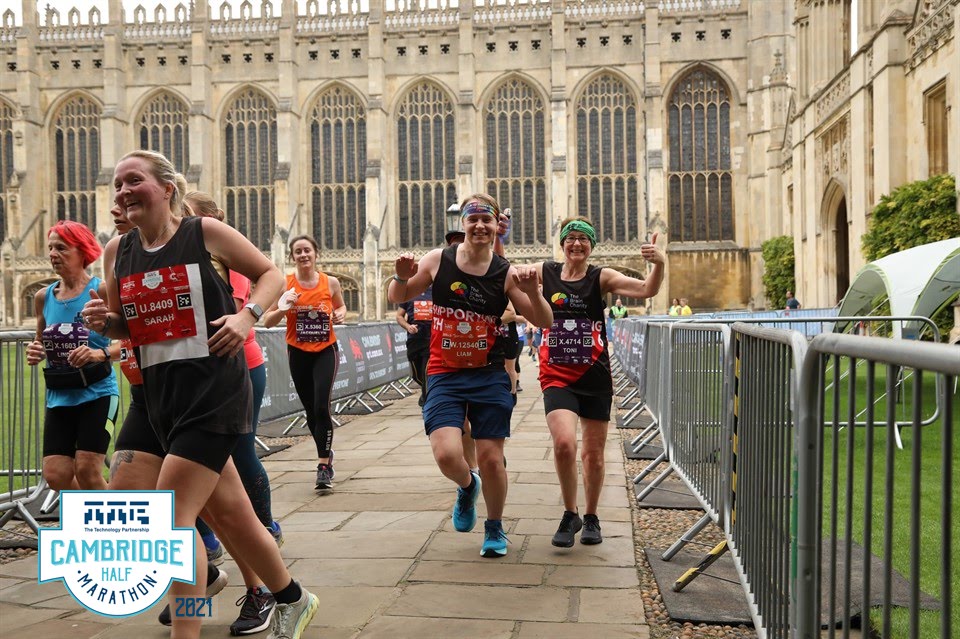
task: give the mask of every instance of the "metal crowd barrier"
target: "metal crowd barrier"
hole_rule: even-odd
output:
[[[25,347],[36,337],[32,331],[5,331],[0,333],[0,449],[0,529],[14,517],[20,518],[36,532],[40,524],[26,506],[42,498],[39,514],[48,514],[56,510],[60,494],[50,489],[42,477],[42,430],[45,413],[45,387],[41,370],[43,364],[33,367],[26,364]],[[114,371],[118,381],[119,395],[118,411],[111,436],[114,440],[125,417],[129,402],[129,386],[120,370],[119,363],[114,362]]]
[[[26,331],[0,332],[0,423],[0,528],[15,516],[19,516],[36,531],[39,525],[25,506],[41,498],[47,487],[42,478],[42,442],[40,426],[43,418],[45,401],[38,368],[26,365],[25,348],[35,337],[34,333]]]
[[[730,515],[726,537],[757,628],[764,629],[764,636],[771,639],[789,637],[791,532],[791,516],[795,486],[792,480],[796,416],[799,406],[798,383],[800,370],[807,347],[806,339],[796,332],[736,323],[733,327],[734,353],[733,398],[729,503]]]
[[[26,331],[0,332],[0,481],[0,528],[17,515],[36,531],[39,525],[26,506],[44,497],[41,513],[53,512],[59,495],[49,490],[42,476],[42,431],[45,409],[45,390],[39,368],[27,366],[25,355],[26,345],[34,339],[34,333]],[[409,363],[406,357],[406,332],[393,322],[379,324],[340,326],[336,328],[339,346],[339,367],[332,394],[335,415],[358,405],[374,413],[373,403],[383,407],[382,400],[389,391],[403,397],[416,392],[408,387]],[[296,427],[305,425],[302,406],[288,373],[284,329],[257,329],[256,336],[264,351],[267,376],[267,387],[261,407],[260,419],[264,422],[285,417],[292,418],[285,433]],[[125,379],[115,364],[120,390],[120,406],[114,436],[122,423],[129,400]]]
[[[728,475],[724,470],[730,467],[732,398],[733,358],[730,326],[710,324],[689,325],[677,323],[670,326],[670,349],[672,353],[671,392],[667,396],[672,407],[670,417],[672,436],[669,450],[671,465],[704,507],[706,514],[663,555],[663,560],[669,560],[711,520],[723,529],[729,518]]]
[[[801,639],[820,637],[823,624],[833,638],[838,624],[845,638],[856,622],[863,636],[891,637],[894,626],[902,628],[896,636],[951,638],[960,628],[955,627],[957,560],[953,545],[959,532],[954,500],[957,487],[953,465],[958,409],[956,381],[960,375],[960,348],[913,341],[823,334],[812,341],[802,370],[797,469],[796,584],[796,636]],[[909,405],[910,417],[907,432],[909,453],[895,448],[897,425],[905,425],[896,415],[897,386],[905,369],[913,372],[912,381],[903,388],[900,399]],[[896,610],[893,598],[895,571],[909,579],[907,610]],[[924,419],[924,401],[933,394],[940,409],[934,423]],[[864,560],[857,576],[852,561],[855,543],[874,561]],[[858,577],[863,594],[854,600],[851,583]],[[940,600],[925,603],[920,588]],[[842,368],[848,373],[843,382],[836,382]],[[881,394],[896,401],[877,402]],[[879,562],[879,583],[872,582]],[[857,415],[863,410],[866,416],[861,426]],[[940,610],[921,612],[921,606],[929,609],[938,605]],[[865,363],[863,375],[857,373],[860,363]],[[859,612],[859,623],[851,620]]]
[[[909,547],[911,599],[907,621],[910,637],[935,636],[929,624],[938,623],[941,638],[949,637],[956,624],[951,615],[951,580],[957,572],[950,546],[957,518],[952,505],[952,439],[957,415],[955,394],[960,373],[960,349],[944,345],[856,336],[820,335],[808,346],[807,332],[769,328],[767,323],[796,326],[837,321],[837,328],[869,329],[870,322],[924,324],[935,339],[940,335],[930,320],[914,317],[840,317],[755,318],[731,325],[673,318],[668,321],[633,320],[634,327],[617,326],[615,348],[624,370],[641,363],[643,368],[630,377],[645,385],[640,399],[655,422],[633,440],[637,451],[660,434],[664,451],[634,479],[637,484],[663,462],[670,463],[637,497],[640,502],[670,474],[677,473],[704,508],[706,515],[662,555],[666,561],[713,520],[724,532],[725,540],[673,585],[679,591],[725,551],[730,550],[760,638],[813,637],[820,635],[821,595],[828,601],[824,624],[832,638],[838,622],[846,638],[858,612],[882,605],[883,638],[898,624],[898,614],[890,612],[891,567],[887,561],[883,598],[870,600],[869,560],[857,572],[866,594],[851,601],[852,549],[857,542],[879,554],[873,531],[881,512],[886,521],[882,546],[888,554],[894,546]],[[930,533],[920,534],[919,491],[937,491],[921,481],[920,432],[936,426],[940,431],[934,447],[940,469],[939,506],[928,519],[940,523],[936,542],[929,545]],[[920,612],[920,549],[937,555],[933,563],[939,570],[940,613]],[[868,471],[873,482],[883,477],[884,489],[857,487],[866,481],[853,470],[855,442],[869,469],[878,455],[874,441],[882,441],[886,451],[884,470]],[[894,494],[901,504],[905,499],[891,477],[896,455],[911,458],[909,508],[893,515]],[[923,382],[923,367],[942,375],[935,387],[937,401],[921,402],[919,392],[933,393]],[[874,377],[875,361],[888,366],[883,384],[862,381]],[[914,355],[897,361],[874,346],[895,344],[896,353]],[[912,537],[894,536],[894,521],[908,522]],[[631,337],[640,334],[641,353],[626,348]],[[826,358],[826,346],[837,343],[848,349]],[[817,359],[820,378],[811,386],[809,367]],[[908,452],[900,452],[899,428],[905,428]],[[818,412],[801,428],[801,411]],[[883,495],[880,506],[859,495]],[[852,389],[867,387],[863,397]],[[869,630],[870,618],[858,622]],[[819,574],[822,559],[828,574]],[[861,506],[866,512],[851,516]]]

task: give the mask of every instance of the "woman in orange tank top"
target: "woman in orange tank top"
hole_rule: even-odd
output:
[[[315,440],[319,461],[316,477],[316,489],[321,490],[331,489],[334,475],[332,460],[333,421],[330,408],[331,393],[339,362],[333,325],[344,322],[346,308],[338,280],[319,271],[316,266],[319,248],[312,236],[300,235],[290,241],[290,255],[296,265],[296,271],[286,277],[286,292],[264,315],[265,326],[272,328],[286,318],[286,336],[291,377],[304,408],[308,427]]]

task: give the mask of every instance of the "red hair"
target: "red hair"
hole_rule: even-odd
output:
[[[100,256],[102,249],[91,230],[85,225],[72,221],[61,220],[48,230],[48,239],[52,233],[56,233],[66,244],[79,250],[83,257],[83,265],[85,269]]]

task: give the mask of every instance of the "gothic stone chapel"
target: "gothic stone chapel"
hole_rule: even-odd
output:
[[[662,314],[673,297],[687,297],[696,311],[765,306],[759,245],[774,235],[794,235],[799,269],[833,268],[833,284],[822,285],[798,272],[798,297],[808,306],[835,304],[842,275],[860,268],[859,237],[875,199],[918,171],[956,169],[959,110],[956,105],[958,57],[954,43],[957,0],[850,0],[240,0],[88,1],[84,8],[25,0],[0,16],[0,239],[2,243],[2,327],[30,325],[33,293],[53,280],[45,250],[45,230],[59,218],[84,222],[105,242],[111,237],[112,173],[119,157],[136,147],[158,150],[171,159],[192,188],[211,193],[227,213],[227,220],[288,271],[285,242],[292,234],[311,233],[321,245],[320,266],[340,279],[351,318],[370,320],[390,315],[385,287],[400,249],[423,253],[442,244],[449,206],[472,192],[487,191],[514,212],[507,256],[519,263],[555,257],[560,220],[574,214],[591,218],[601,237],[592,261],[640,277],[646,272],[638,246],[658,231],[670,258],[662,294],[646,304]],[[941,167],[908,161],[926,152],[925,122],[937,122]],[[929,94],[933,110],[914,135],[902,129]],[[852,15],[858,16],[858,51],[851,43]],[[645,301],[624,299],[626,306],[641,307]]]

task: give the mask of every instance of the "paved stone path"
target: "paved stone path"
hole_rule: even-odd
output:
[[[634,557],[631,516],[619,437],[612,426],[606,456],[608,472],[600,509],[604,538],[602,545],[556,549],[549,543],[563,510],[552,460],[552,451],[533,366],[524,358],[523,391],[513,418],[513,435],[506,447],[510,483],[504,525],[511,542],[508,556],[498,560],[481,558],[483,508],[480,500],[478,527],[471,533],[455,533],[449,520],[456,490],[435,468],[414,397],[395,402],[377,413],[357,418],[335,432],[337,476],[333,493],[319,497],[313,489],[315,450],[311,441],[299,444],[264,459],[272,483],[274,515],[282,522],[286,542],[281,551],[295,577],[320,597],[321,607],[304,639],[441,638],[525,639],[648,638]],[[113,620],[81,610],[60,582],[38,585],[35,556],[0,566],[0,637],[39,639],[156,639],[169,637],[169,630],[155,622],[160,607],[129,619]],[[244,593],[237,568],[229,558],[224,564],[232,583],[214,602],[214,619],[204,628],[203,637],[229,637],[228,627],[239,610],[232,604]]]

